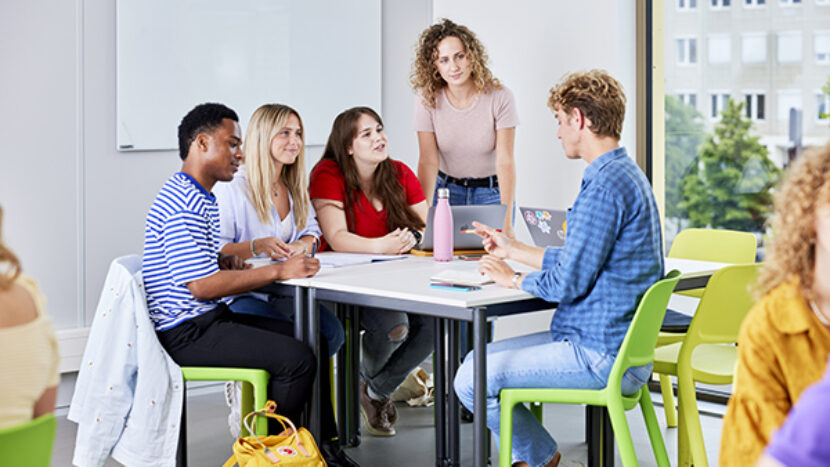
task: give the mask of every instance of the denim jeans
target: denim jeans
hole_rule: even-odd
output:
[[[447,183],[445,179],[439,175],[436,181],[436,185],[433,200],[434,206],[437,202],[437,188],[449,188],[450,194],[449,201],[450,205],[476,205],[497,204],[501,203],[499,187],[465,187],[451,183]]]
[[[487,345],[486,403],[487,411],[487,425],[498,440],[500,424],[500,410],[499,391],[504,388],[552,388],[601,389],[605,386],[616,355],[601,353],[568,341],[553,341],[549,330],[495,342]],[[532,467],[543,467],[552,459],[557,450],[557,443],[523,404],[519,404],[514,408],[512,454],[514,462],[525,461]],[[474,403],[473,357],[471,352],[457,372],[454,382],[455,389],[461,402],[472,411]],[[632,394],[645,384],[651,373],[651,365],[631,368],[623,375],[622,394]]]
[[[266,302],[251,296],[243,296],[234,300],[229,306],[232,312],[260,316],[287,321],[293,323],[293,298],[289,297],[273,296]],[[328,342],[329,357],[333,356],[345,341],[345,334],[343,326],[339,319],[327,308],[321,305],[319,314],[320,332]]]
[[[370,308],[360,308],[360,325],[365,332],[362,339],[361,379],[366,382],[378,396],[389,397],[405,379],[411,371],[430,355],[434,347],[435,321],[433,317],[411,314],[399,311]],[[401,339],[391,339],[390,334],[400,326],[405,326],[406,330]]]

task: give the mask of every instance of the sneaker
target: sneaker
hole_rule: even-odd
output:
[[[321,454],[329,467],[360,467],[359,464],[349,457],[342,449],[337,441],[327,441],[320,443],[319,449]]]
[[[390,424],[394,425],[398,420],[398,414],[396,404],[389,398],[384,399],[385,405],[383,409],[386,414]]]
[[[558,465],[558,467],[585,467],[585,464],[579,461],[574,461],[576,460],[569,459],[562,455],[560,455],[560,459]]]
[[[386,406],[388,398],[382,401],[373,400],[368,394],[367,390],[367,386],[365,382],[360,382],[360,408],[362,418],[368,432],[372,435],[386,437],[395,435],[396,431],[390,421]]]
[[[229,430],[234,439],[239,438],[241,434],[241,382],[237,381],[227,381],[225,384],[225,400],[231,411],[228,417]]]

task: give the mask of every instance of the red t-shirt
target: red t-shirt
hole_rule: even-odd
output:
[[[345,187],[345,178],[336,162],[332,160],[321,160],[310,174],[309,194],[311,199],[326,199],[345,203],[346,198]],[[352,210],[354,218],[352,224],[349,228],[352,233],[369,238],[382,237],[391,231],[386,226],[387,218],[386,206],[378,212],[361,190],[356,205]],[[417,178],[410,168],[400,161],[392,160],[397,170],[397,177],[405,192],[405,198],[408,205],[413,205],[425,200],[422,188]]]

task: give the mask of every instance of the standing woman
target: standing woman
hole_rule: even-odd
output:
[[[758,283],[760,299],[743,320],[738,340],[738,357],[733,393],[729,400],[723,424],[719,465],[753,465],[807,387],[820,380],[826,369],[830,350],[830,143],[823,148],[806,152],[794,162],[776,196],[772,228],[773,236]]]
[[[249,122],[244,142],[244,170],[238,170],[230,184],[218,183],[213,188],[220,211],[220,245],[222,253],[246,259],[262,255],[276,260],[311,253],[321,233],[314,210],[309,201],[305,178],[303,125],[298,113],[290,107],[279,104],[264,104],[254,112]],[[249,292],[233,297],[229,307],[235,312],[293,321],[292,299],[270,296],[264,293]],[[320,329],[328,344],[329,355],[333,355],[345,341],[344,330],[338,318],[325,307],[320,307]]]
[[[485,204],[503,204],[507,206],[503,231],[513,238],[513,210],[515,195],[515,169],[514,150],[515,128],[519,122],[513,94],[496,79],[486,65],[488,57],[483,45],[469,29],[446,19],[426,29],[420,36],[410,80],[416,93],[414,127],[418,135],[419,149],[418,177],[429,202],[436,202],[434,194],[439,187],[450,188],[450,205]]]
[[[345,111],[336,117],[322,157],[311,173],[309,190],[325,239],[334,251],[389,254],[404,254],[416,244],[416,236],[424,228],[427,206],[420,184],[412,171],[404,164],[389,158],[381,117],[369,107],[357,107]],[[397,411],[389,397],[413,369],[431,353],[435,329],[433,318],[398,311],[363,308],[360,313],[360,323],[365,332],[362,342],[363,355],[361,363],[361,411],[367,430],[375,436],[391,436],[395,434],[394,424],[397,419]]]

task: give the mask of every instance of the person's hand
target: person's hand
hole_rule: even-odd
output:
[[[515,239],[516,238],[515,231],[512,225],[507,224],[506,223],[502,229],[502,233],[506,236],[511,239]]]
[[[255,239],[253,244],[254,250],[257,254],[264,254],[272,259],[277,260],[291,256],[291,248],[286,243],[275,237],[264,237]]]
[[[252,266],[246,263],[239,257],[235,255],[227,255],[219,252],[218,263],[220,269],[225,270],[239,270],[248,269]]]
[[[309,254],[311,253],[307,246],[304,242],[298,240],[288,244],[286,246],[289,250],[288,258],[293,256]]]
[[[510,250],[514,244],[515,240],[503,232],[499,232],[491,227],[481,223],[474,221],[473,225],[475,229],[475,234],[480,236],[485,250],[492,255],[502,259],[506,259],[510,257]]]
[[[404,254],[413,248],[416,244],[417,240],[410,230],[399,228],[380,238],[380,253],[385,254]]]
[[[303,255],[296,255],[289,258],[283,262],[273,266],[280,268],[280,272],[279,277],[281,280],[297,278],[304,278],[313,276],[320,270],[320,263],[319,259],[310,257]]]
[[[478,267],[479,273],[486,274],[491,278],[499,285],[506,288],[513,288],[513,283],[512,279],[514,272],[510,266],[503,260],[491,255],[486,255],[479,260]]]

